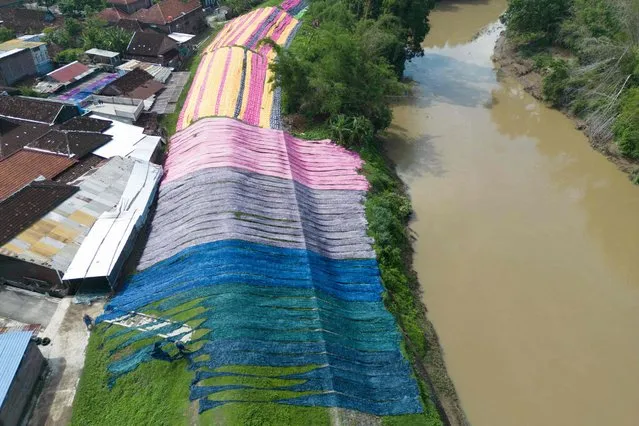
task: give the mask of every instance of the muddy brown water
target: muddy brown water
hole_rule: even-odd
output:
[[[442,2],[431,16],[432,31],[424,43],[425,56],[407,65],[407,75],[417,82],[413,96],[398,101],[387,146],[412,197],[416,218],[411,226],[415,234],[415,263],[430,315],[442,343],[449,371],[471,423],[476,426],[551,425],[639,425],[639,190],[611,163],[591,149],[586,139],[562,113],[550,110],[525,93],[519,84],[497,74],[490,59],[500,28],[496,20],[505,7],[505,0]]]

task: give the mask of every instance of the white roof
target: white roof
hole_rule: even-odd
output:
[[[116,207],[100,216],[91,229],[62,279],[67,280],[100,277],[106,277],[113,284],[132,249],[134,241],[146,220],[149,209],[162,176],[162,168],[154,164],[136,160],[134,166],[119,203]]]
[[[86,51],[85,52],[86,54],[95,55],[99,56],[112,58],[117,56],[120,54],[117,52],[115,52],[101,49],[93,48]]]
[[[6,51],[0,51],[0,58],[2,58],[7,57],[22,51],[26,49],[23,48],[17,48]]]
[[[116,156],[127,157],[149,162],[152,156],[161,140],[160,136],[153,136],[145,135],[142,127],[132,125],[113,120],[111,127],[102,133],[112,136],[112,140],[92,153],[103,158],[111,158]],[[106,119],[98,114],[91,114],[91,118]]]
[[[191,34],[175,32],[174,33],[168,34],[168,37],[174,40],[180,44],[183,43],[187,42],[195,37],[195,35]]]

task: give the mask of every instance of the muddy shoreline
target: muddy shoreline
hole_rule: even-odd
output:
[[[544,102],[542,90],[543,86],[543,76],[535,70],[534,61],[521,55],[507,38],[506,31],[502,31],[496,43],[492,60],[500,72],[517,80],[527,92],[540,102]],[[621,155],[613,140],[598,140],[592,137],[585,121],[577,117],[564,107],[560,111],[567,117],[574,122],[576,128],[585,134],[592,148],[604,155],[610,161],[616,165],[620,170],[629,175],[630,180],[639,178],[639,161],[629,159]]]

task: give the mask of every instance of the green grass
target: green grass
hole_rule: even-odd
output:
[[[172,362],[152,361],[141,365],[134,371],[119,378],[111,390],[107,385],[109,377],[107,370],[109,362],[108,351],[103,348],[107,334],[120,327],[101,324],[91,332],[83,374],[81,378],[74,403],[71,424],[80,426],[99,425],[172,425],[189,424],[189,419],[192,414],[189,399],[189,386],[194,374],[187,369],[186,361],[182,360]]]
[[[254,426],[323,426],[331,424],[329,409],[322,407],[304,407],[272,403],[239,404],[235,403],[231,403],[205,412],[200,416],[200,424],[205,425],[231,425]]]

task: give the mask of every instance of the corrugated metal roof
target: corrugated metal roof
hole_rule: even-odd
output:
[[[73,183],[80,187],[79,191],[35,222],[0,248],[0,254],[10,256],[65,272],[86,236],[100,215],[118,205],[133,168],[134,160],[118,157],[114,157],[101,167],[90,174]]]
[[[21,149],[5,159],[0,160],[0,199],[1,201],[40,176],[50,179],[56,176],[68,168],[75,163],[74,159],[60,155]]]
[[[47,74],[47,76],[61,83],[68,83],[79,79],[95,71],[95,70],[77,61],[74,61]]]
[[[0,369],[0,406],[2,405],[17,371],[28,346],[32,333],[31,331],[24,331],[20,332],[13,332],[0,334],[0,366],[3,366]]]

